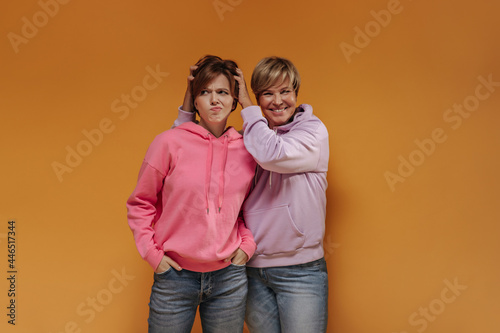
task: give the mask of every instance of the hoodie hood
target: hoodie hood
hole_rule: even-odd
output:
[[[207,139],[209,136],[216,140],[220,139],[226,136],[229,141],[240,140],[242,139],[242,135],[236,131],[232,126],[228,127],[220,137],[216,138],[211,132],[200,125],[196,123],[191,121],[192,122],[187,122],[180,125],[176,127],[176,129],[183,130],[187,131],[199,136],[199,137]]]
[[[313,115],[313,109],[311,105],[307,104],[300,104],[296,109],[295,113],[292,117],[293,119],[289,123],[279,126],[274,127],[279,131],[284,131],[284,132],[288,131],[292,128],[300,121],[305,120],[312,117]]]

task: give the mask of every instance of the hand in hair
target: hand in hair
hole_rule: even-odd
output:
[[[253,104],[250,98],[247,88],[246,83],[243,76],[243,73],[240,68],[236,69],[238,75],[235,76],[235,78],[238,83],[239,87],[239,93],[238,100],[243,109],[249,106],[253,105]]]
[[[187,79],[187,87],[184,98],[184,101],[181,107],[182,110],[190,112],[194,112],[194,106],[192,101],[193,101],[191,94],[191,85],[194,78],[193,73],[198,67],[199,66],[193,65],[195,66],[190,66],[190,74]]]

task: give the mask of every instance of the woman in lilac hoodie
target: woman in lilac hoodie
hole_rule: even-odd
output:
[[[300,333],[309,332],[313,333],[326,332],[328,312],[328,280],[326,263],[324,259],[323,242],[325,229],[327,174],[329,155],[328,131],[320,119],[313,115],[311,106],[306,104],[296,105],[300,84],[300,76],[295,66],[287,59],[275,57],[261,59],[254,70],[251,81],[251,86],[259,106],[253,106],[248,94],[242,72],[236,77],[240,87],[239,101],[243,108],[242,113],[245,146],[258,164],[252,191],[242,207],[246,225],[251,231],[257,244],[257,251],[247,264],[248,288],[246,322],[251,333]],[[186,119],[190,115],[181,111],[178,119]]]
[[[251,231],[257,244],[257,250],[247,265],[249,285],[247,304],[246,322],[251,332],[288,332],[326,332],[328,312],[328,281],[326,263],[324,259],[323,242],[325,229],[327,174],[329,155],[328,131],[320,119],[313,115],[312,107],[306,104],[296,105],[300,84],[300,76],[294,65],[287,59],[275,57],[261,59],[252,73],[251,86],[259,106],[252,106],[241,71],[237,77],[240,87],[239,101],[243,108],[242,112],[245,146],[258,164],[253,190],[243,206],[246,225]]]
[[[228,115],[237,107],[238,85],[235,81],[237,63],[209,55],[198,62],[187,103],[193,106],[201,118],[199,123],[188,122],[158,135],[150,146],[140,170],[137,185],[127,202],[129,225],[133,233],[139,252],[155,271],[149,306],[150,310],[148,320],[150,333],[169,332],[190,332],[198,307],[204,332],[243,332],[247,282],[245,264],[255,251],[255,241],[240,216],[241,207],[250,190],[256,165],[252,157],[245,149],[242,136],[233,127],[225,128]]]

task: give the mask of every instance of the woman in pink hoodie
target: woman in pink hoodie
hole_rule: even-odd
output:
[[[256,165],[252,157],[245,149],[242,136],[232,127],[226,128],[227,117],[237,106],[238,85],[235,81],[237,63],[214,56],[206,56],[198,61],[193,72],[194,78],[190,84],[184,103],[189,103],[200,116],[199,123],[188,122],[158,135],[149,147],[140,170],[137,185],[127,202],[128,219],[139,253],[155,271],[149,306],[149,332],[190,332],[198,306],[204,332],[243,332],[243,326],[247,288],[245,264],[252,256],[256,248],[252,235],[243,222],[240,213],[243,202],[249,193]]]

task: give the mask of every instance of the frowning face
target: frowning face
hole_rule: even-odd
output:
[[[194,99],[194,104],[200,116],[200,125],[208,130],[212,130],[213,126],[218,126],[222,125],[225,126],[227,119],[233,108],[234,103],[234,99],[231,93],[229,80],[223,75],[219,75],[207,84]]]

